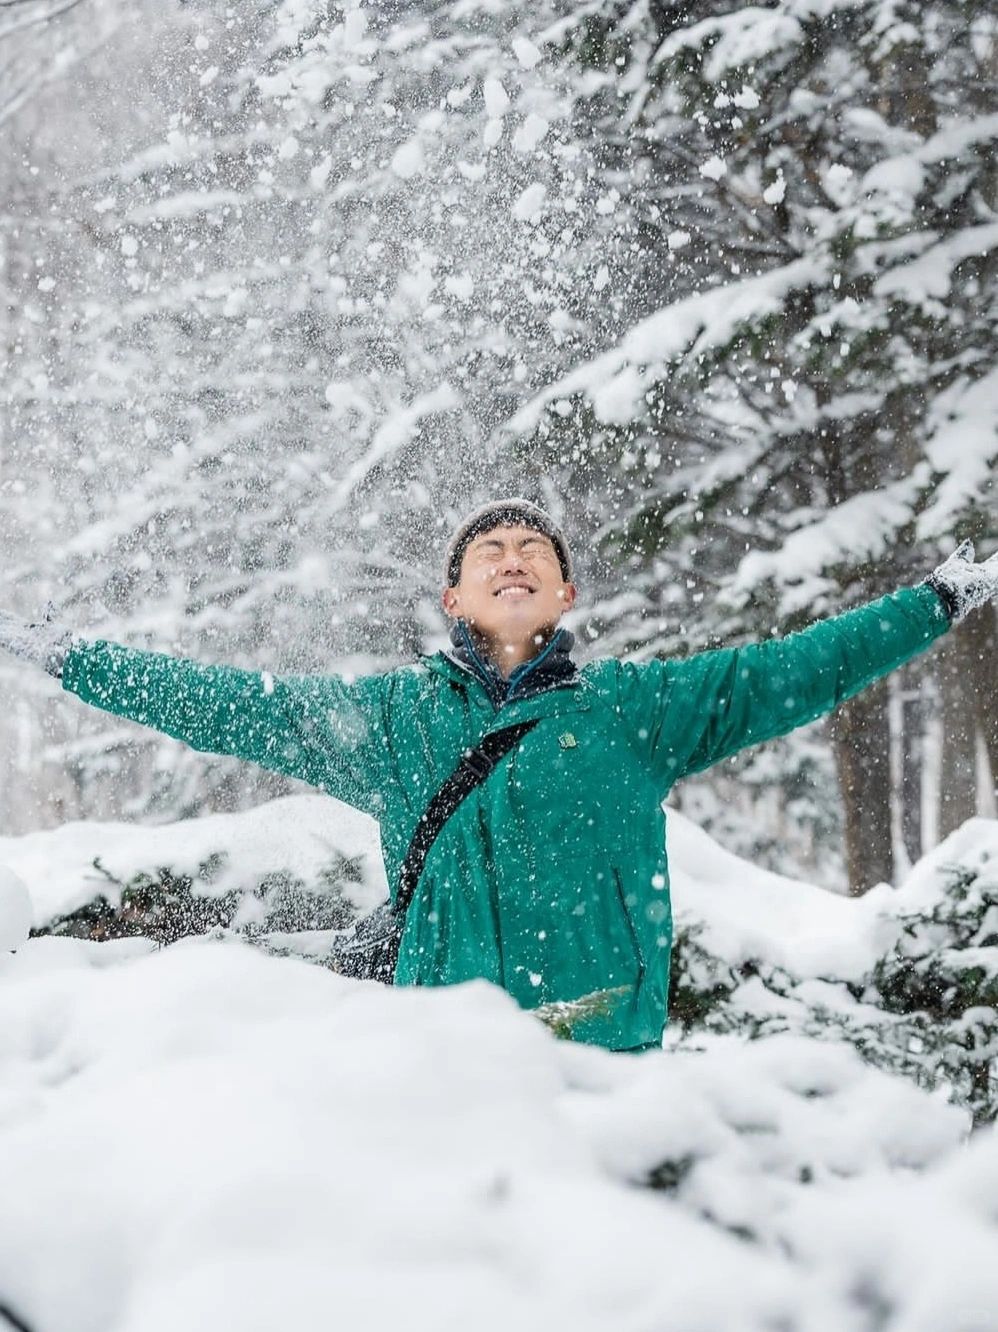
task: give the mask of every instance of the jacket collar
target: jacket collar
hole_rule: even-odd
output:
[[[542,650],[533,658],[518,666],[506,680],[477,647],[472,633],[464,620],[458,619],[452,627],[450,636],[452,649],[444,655],[463,669],[471,672],[482,685],[495,707],[532,696],[542,691],[575,680],[577,669],[570,655],[574,644],[574,635],[565,629],[558,629]]]

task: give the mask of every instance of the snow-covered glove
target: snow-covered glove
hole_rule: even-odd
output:
[[[51,621],[51,607],[47,607],[41,623],[28,624],[6,611],[0,610],[0,648],[25,661],[41,667],[56,678],[61,678],[63,665],[73,637],[69,631]]]
[[[966,539],[925,581],[941,598],[953,623],[963,619],[970,611],[998,598],[998,553],[986,560],[975,564],[974,544]]]

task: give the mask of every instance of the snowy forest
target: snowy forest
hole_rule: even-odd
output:
[[[468,1332],[998,1332],[998,610],[986,602],[951,629],[938,584],[910,593],[968,538],[985,559],[998,545],[998,13],[982,0],[220,0],[0,0],[0,1145],[0,1330],[19,1332]],[[583,873],[546,844],[550,880],[522,872],[493,914],[541,899],[554,923],[540,931],[494,925],[499,979],[473,953],[471,969],[386,985],[341,969],[335,949],[397,889],[381,812],[247,762],[198,750],[72,697],[9,625],[64,626],[79,638],[62,653],[149,661],[115,644],[244,668],[259,713],[296,672],[359,687],[448,644],[441,599],[447,538],[476,505],[512,495],[539,503],[568,534],[580,595],[566,617],[582,668],[691,667],[701,649],[769,642],[878,597],[939,617],[903,664],[824,718],[680,781],[668,797],[668,849],[641,847],[642,893],[629,894],[605,848],[636,833],[619,818]],[[508,962],[536,940],[540,956],[630,956],[632,984],[548,997],[552,974]],[[547,764],[528,812],[606,821],[615,787]],[[584,1026],[658,984],[655,1040],[590,1040]],[[556,762],[595,753],[581,721],[546,721]],[[468,820],[491,873],[502,859],[481,781]],[[475,897],[467,855],[443,911]],[[394,783],[420,795],[434,765]]]
[[[275,671],[385,669],[446,641],[438,606],[443,542],[467,506],[498,494],[529,494],[562,519],[578,551],[580,598],[572,622],[584,655],[665,655],[766,638],[922,578],[964,536],[990,554],[997,536],[990,466],[997,456],[998,22],[989,4],[792,0],[766,7],[614,0],[393,3],[6,0],[0,8],[0,527],[5,605],[35,618],[48,602],[77,633]],[[856,892],[899,877],[974,810],[993,815],[998,749],[994,616],[990,609],[915,664],[815,726],[676,788],[674,803],[733,850],[769,867]],[[283,781],[81,709],[4,663],[2,825],[10,832],[109,816],[151,822],[251,807],[291,788]]]

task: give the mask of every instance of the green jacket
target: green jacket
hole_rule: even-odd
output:
[[[385,674],[348,680],[334,676],[274,677],[265,672],[206,665],[102,642],[75,642],[65,662],[63,685],[89,703],[167,733],[202,751],[234,755],[305,781],[379,819],[388,882],[394,886],[417,819],[463,752],[489,730],[534,716],[542,720],[453,815],[430,851],[407,921],[396,976],[398,984],[450,984],[481,976],[503,987],[525,1008],[615,990],[609,1010],[575,1026],[573,1037],[619,1050],[659,1042],[666,1019],[672,923],[662,803],[675,782],[749,746],[812,721],[929,646],[950,623],[935,592],[923,586],[906,589],[777,641],[640,664],[605,659],[586,664],[570,682],[496,708],[475,676],[442,653]]]

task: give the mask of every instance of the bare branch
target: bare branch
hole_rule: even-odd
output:
[[[0,42],[22,31],[45,24],[69,11],[85,1],[83,0],[62,0],[59,4],[39,13],[27,14],[18,19],[13,20],[0,27]],[[0,0],[0,5],[8,5],[21,2],[19,0]]]

